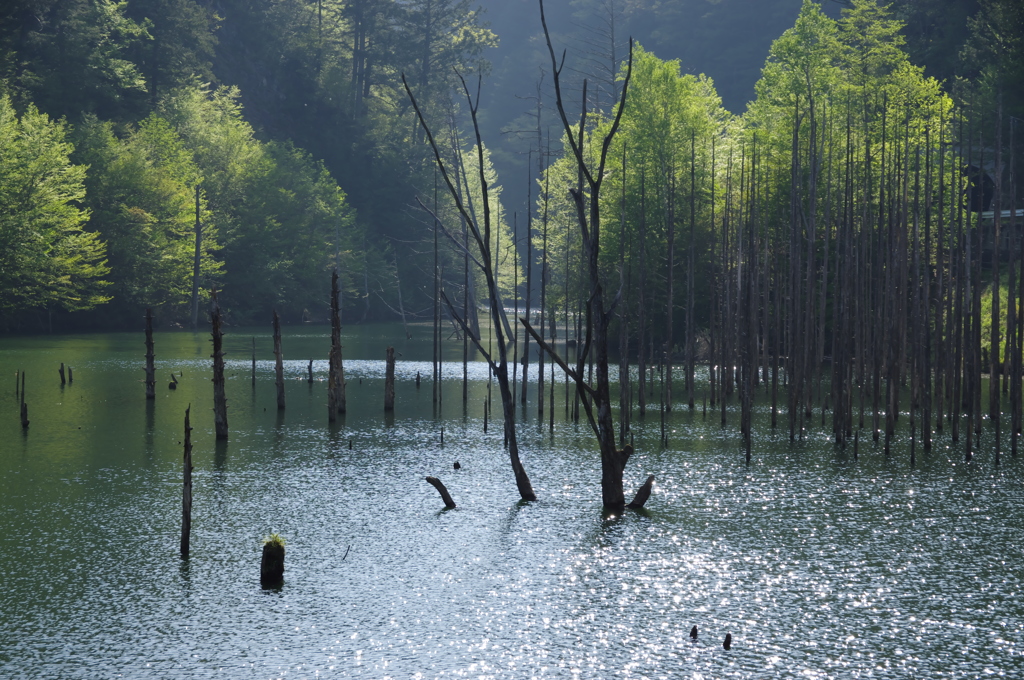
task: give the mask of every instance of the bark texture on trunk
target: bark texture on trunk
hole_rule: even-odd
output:
[[[221,327],[222,322],[219,304],[217,298],[216,289],[211,289],[211,307],[213,354],[214,415],[216,439],[228,439],[228,425],[226,401],[224,369],[223,334]]]

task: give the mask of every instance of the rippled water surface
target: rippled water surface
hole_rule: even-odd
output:
[[[669,417],[669,446],[660,447],[658,409],[634,426],[637,452],[627,468],[627,486],[634,489],[651,472],[659,481],[645,511],[602,517],[596,445],[587,427],[564,422],[564,384],[557,383],[554,433],[537,421],[534,387],[520,431],[523,458],[540,501],[520,503],[496,422],[485,433],[486,369],[470,365],[469,405],[463,410],[461,344],[447,346],[441,418],[435,417],[431,398],[430,329],[414,328],[414,340],[404,341],[400,325],[346,328],[347,415],[333,427],[326,422],[326,360],[314,362],[315,382],[305,381],[308,357],[327,357],[326,329],[290,329],[285,338],[288,409],[276,410],[270,337],[257,331],[257,384],[250,383],[251,332],[239,330],[228,337],[229,442],[218,445],[213,438],[208,335],[157,333],[158,390],[155,403],[144,400],[142,337],[135,334],[0,339],[0,677],[105,678],[235,677],[490,678],[926,678],[1024,677],[1022,460],[1005,455],[996,468],[987,431],[972,463],[940,432],[934,450],[909,467],[909,436],[899,437],[889,458],[866,437],[858,456],[834,450],[821,427],[796,444],[769,428],[762,397],[753,460],[745,465],[733,410],[723,431],[716,416],[678,404]],[[179,559],[183,414],[191,403],[195,462],[192,555]],[[260,539],[273,530],[287,538],[285,584],[266,591],[259,584]],[[383,414],[383,348],[391,342],[399,350],[395,417]],[[13,372],[25,369],[31,429],[23,434],[18,421]],[[459,505],[447,512],[426,476],[440,476]],[[74,383],[61,388],[56,370],[61,360],[74,366]],[[171,372],[182,374],[176,391],[166,389]]]

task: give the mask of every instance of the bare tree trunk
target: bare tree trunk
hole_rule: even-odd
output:
[[[150,308],[146,308],[146,315],[145,341],[146,347],[146,399],[155,399],[155,388],[156,380],[155,378],[153,328],[152,321],[152,312]]]
[[[688,407],[691,411],[695,408],[694,391],[694,382],[695,354],[694,340],[696,331],[694,321],[694,285],[696,210],[697,196],[695,168],[696,162],[695,133],[691,133],[690,221],[690,228],[688,250],[687,279],[686,339],[686,386]]]
[[[182,523],[180,541],[180,554],[182,558],[188,558],[190,550],[191,514],[192,506],[192,451],[190,417],[190,406],[186,409],[184,423],[183,485]]]
[[[223,334],[221,328],[221,315],[216,293],[216,289],[211,289],[211,315],[212,319],[213,361],[214,411],[215,430],[217,439],[228,439],[228,423],[226,409],[225,382],[224,373],[224,353],[222,347]]]
[[[384,410],[387,412],[393,412],[395,399],[395,352],[394,348],[390,346],[386,348],[386,368],[384,398]]]
[[[525,317],[529,320],[531,313],[533,256],[532,247],[532,182],[528,182],[528,201],[527,234],[526,239],[527,245],[526,284]],[[524,337],[522,384],[520,396],[520,402],[523,407],[524,415],[527,399],[529,366],[530,362],[530,335],[525,332]]]
[[[633,449],[628,445],[621,450],[616,447],[610,394],[608,360],[608,332],[612,311],[606,306],[599,264],[601,227],[600,194],[605,171],[608,149],[618,129],[625,106],[632,66],[632,40],[620,101],[614,121],[602,141],[600,159],[595,169],[588,164],[583,148],[586,130],[586,81],[583,87],[583,108],[577,132],[567,119],[562,99],[560,77],[561,70],[554,53],[543,10],[543,0],[540,0],[541,17],[553,70],[557,108],[580,173],[585,176],[589,197],[577,189],[571,190],[588,268],[590,295],[588,310],[587,337],[583,350],[579,353],[575,370],[569,368],[538,336],[534,336],[585,394],[583,402],[600,447],[602,468],[602,500],[606,509],[620,513],[626,506],[623,489],[623,472]],[[596,385],[588,384],[583,377],[584,361],[592,355]]]
[[[275,379],[278,410],[285,410],[285,391],[283,369],[283,356],[281,342],[281,331],[279,317],[275,309],[273,312],[273,332],[275,363]]]
[[[328,395],[328,412],[329,422],[337,421],[337,414],[346,412],[346,402],[341,337],[340,311],[338,300],[338,272],[334,269],[332,276],[331,311],[332,326],[331,347],[329,357]]]
[[[639,414],[642,418],[646,413],[647,398],[646,393],[647,382],[646,371],[647,367],[644,354],[646,339],[646,305],[647,273],[646,252],[647,248],[646,217],[645,166],[641,162],[641,191],[639,233],[640,266],[638,298],[638,350],[639,358]]]
[[[665,332],[664,351],[666,370],[663,391],[663,415],[672,410],[672,364],[674,315],[675,221],[674,199],[675,189],[675,167],[669,169],[669,190],[667,212],[667,229],[668,233],[667,254],[666,328]]]
[[[496,339],[497,357],[493,356],[489,350],[484,348],[478,333],[474,332],[468,320],[459,316],[450,300],[443,297],[455,321],[470,338],[486,360],[492,373],[498,381],[501,394],[504,418],[504,432],[511,464],[520,496],[524,500],[536,500],[529,478],[520,460],[515,423],[515,408],[509,384],[508,354],[508,340],[513,337],[502,305],[495,268],[495,258],[491,248],[491,215],[488,184],[485,174],[484,151],[477,119],[478,102],[474,102],[464,81],[462,85],[468,102],[476,138],[477,172],[483,204],[483,225],[472,219],[460,192],[457,188],[441,156],[433,135],[403,74],[402,80],[419,122],[429,142],[439,169],[460,214],[465,220],[479,257],[474,260],[484,276],[487,287],[491,326]],[[421,202],[421,208],[428,210]]]
[[[999,108],[996,129],[995,154],[995,185],[993,206],[992,289],[992,299],[989,372],[990,376],[989,405],[989,414],[998,434],[1001,412],[1000,397],[1000,376],[1002,364],[1000,348],[1000,279],[999,272],[1001,226],[1002,146],[1002,105],[1000,96]],[[995,453],[995,463],[999,462],[998,446]]]
[[[192,328],[196,330],[198,323],[199,299],[199,287],[201,271],[201,255],[202,231],[200,217],[200,187],[197,185],[195,189],[195,215],[194,248],[193,277],[192,285],[191,306],[192,313],[191,318]]]

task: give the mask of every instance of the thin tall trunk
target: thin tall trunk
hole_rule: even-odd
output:
[[[211,308],[213,356],[214,416],[216,438],[220,440],[228,439],[228,426],[225,389],[223,339],[221,312],[217,298],[216,289],[211,289]]]
[[[285,410],[285,391],[283,369],[283,358],[281,334],[280,321],[276,310],[273,310],[273,336],[275,360],[275,379],[277,406],[278,410]]]
[[[199,287],[201,271],[201,256],[202,230],[200,216],[200,188],[197,184],[195,188],[195,212],[194,245],[193,276],[192,284],[191,307],[192,312],[191,319],[192,328],[196,329],[198,325],[199,303]]]

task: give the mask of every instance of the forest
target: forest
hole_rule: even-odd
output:
[[[491,79],[515,83],[506,57],[494,69],[488,59],[503,37],[468,0],[224,2],[213,5],[192,0],[11,2],[0,16],[0,173],[0,322],[6,331],[137,327],[147,307],[165,327],[196,325],[214,288],[228,324],[266,323],[274,309],[286,323],[327,322],[331,270],[339,272],[341,317],[348,323],[369,319],[427,320],[462,314],[473,329],[488,283],[480,269],[470,274],[467,226],[486,213],[497,306],[520,309],[546,340],[584,342],[592,284],[577,223],[576,194],[603,217],[599,269],[605,290],[618,291],[609,329],[614,354],[639,366],[636,389],[622,389],[621,413],[644,412],[648,401],[722,404],[738,389],[747,437],[753,394],[761,386],[794,437],[818,411],[842,444],[869,420],[875,439],[892,436],[905,385],[923,436],[948,421],[955,439],[964,412],[968,454],[982,418],[982,374],[991,374],[987,414],[997,421],[1003,392],[1013,405],[1013,447],[1020,427],[1022,248],[1016,125],[1024,116],[1024,9],[1009,0],[970,2],[791,2],[791,25],[769,41],[749,103],[741,114],[726,110],[714,80],[677,60],[660,57],[624,33],[635,28],[653,45],[668,45],[664,31],[702,3],[573,2],[551,13],[574,19],[556,38],[574,46],[562,68],[564,107],[585,112],[576,138],[556,123],[551,61],[520,58],[523,70],[539,63],[518,112],[480,111]],[[599,197],[585,182],[577,154],[608,154]],[[424,131],[432,128],[459,202],[442,187]],[[740,41],[727,24],[699,23],[690,40]],[[523,33],[507,54],[526,48],[543,57],[538,31],[508,20],[503,26]],[[660,396],[653,393],[655,366],[685,365],[683,386],[662,379]],[[693,375],[698,362],[712,365],[710,394],[695,394]],[[617,108],[628,68],[631,81],[621,112]],[[778,15],[785,2],[759,6]]]

